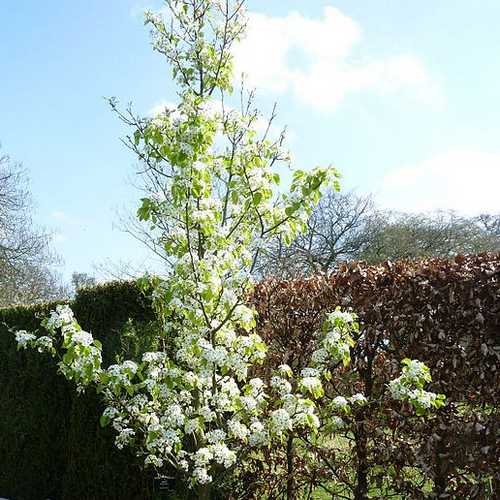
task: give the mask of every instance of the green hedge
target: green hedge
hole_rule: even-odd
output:
[[[40,322],[56,304],[30,305],[0,310],[0,495],[14,500],[65,499],[143,499],[148,486],[126,451],[119,452],[113,445],[113,430],[101,429],[96,417],[101,410],[96,395],[92,393],[77,395],[71,385],[57,374],[53,361],[46,356],[27,351],[17,352],[11,328],[33,330],[39,327]],[[80,324],[102,341],[105,361],[109,362],[118,353],[128,353],[137,347],[128,334],[136,326],[153,325],[153,317],[150,306],[133,283],[116,283],[80,291],[71,305]]]

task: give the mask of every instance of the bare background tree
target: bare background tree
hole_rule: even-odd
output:
[[[62,284],[61,279],[53,267],[59,263],[61,259],[49,248],[52,238],[50,233],[36,226],[33,221],[33,206],[27,173],[21,164],[13,161],[6,155],[1,155],[0,160],[0,306],[5,306],[21,303],[30,303],[57,299],[68,296],[68,289]]]
[[[308,224],[308,231],[287,248],[280,240],[261,256],[257,269],[257,275],[261,277],[272,275],[284,278],[307,275],[317,272],[331,272],[342,261],[363,260],[372,264],[388,260],[413,259],[421,257],[451,257],[458,254],[474,254],[489,251],[500,251],[500,215],[485,214],[474,217],[462,216],[453,211],[438,211],[422,214],[399,212],[378,209],[372,197],[358,195],[353,192],[340,193],[332,192],[325,196],[315,210]]]
[[[78,290],[95,286],[98,283],[95,277],[83,272],[72,272],[71,283],[75,294]]]
[[[309,219],[307,232],[297,238],[292,245],[287,247],[280,239],[261,256],[256,271],[258,276],[263,277],[269,274],[286,278],[301,275],[307,275],[316,272],[327,272],[333,269],[338,262],[357,259],[361,251],[368,246],[370,237],[369,230],[373,218],[377,215],[374,203],[371,196],[359,196],[351,192],[328,192],[322,199]]]
[[[482,214],[475,218],[475,222],[491,237],[500,239],[500,213],[496,215],[490,214]]]
[[[462,216],[453,211],[439,211],[423,214],[416,214],[386,211],[380,213],[371,220],[371,227],[368,227],[369,237],[369,244],[362,249],[357,258],[372,264],[386,260],[412,259],[423,257],[450,257],[460,254],[475,254],[483,252],[500,250],[500,235],[489,229],[480,221],[486,216],[472,217]],[[488,219],[495,228],[493,220],[500,221],[500,216],[487,215]]]

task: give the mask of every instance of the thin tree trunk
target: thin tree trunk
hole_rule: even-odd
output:
[[[210,500],[211,494],[210,496],[211,486],[210,484],[206,484],[199,487],[198,492],[198,500]]]
[[[356,429],[354,433],[356,445],[355,448],[357,459],[356,484],[354,495],[355,500],[363,500],[367,498],[368,490],[368,472],[369,468],[368,459],[368,438],[365,426],[365,419],[367,416],[367,410],[365,408],[356,415]],[[360,371],[364,382],[365,390],[365,395],[369,401],[372,396],[373,387],[372,366],[375,352],[369,350],[366,368]]]
[[[294,463],[293,464],[294,453],[293,437],[291,434],[287,440],[287,500],[295,500],[296,497],[295,492]]]
[[[434,494],[436,498],[440,498],[445,495],[448,483],[448,477],[446,464],[447,458],[442,457],[442,452],[446,451],[442,448],[442,439],[437,443],[435,455],[434,461],[435,460],[434,468],[435,472],[434,483]]]
[[[356,487],[354,493],[355,500],[363,500],[367,498],[368,486],[368,474],[367,451],[367,440],[363,422],[358,422],[359,427],[355,434],[356,443],[357,467]]]

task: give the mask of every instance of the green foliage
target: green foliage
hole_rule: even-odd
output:
[[[0,310],[0,355],[2,362],[0,373],[0,405],[2,416],[0,420],[0,496],[19,499],[62,498],[93,499],[97,498],[116,499],[143,499],[149,485],[128,453],[117,451],[113,444],[114,435],[111,429],[101,429],[95,417],[103,411],[94,392],[77,395],[69,383],[56,373],[56,368],[48,355],[27,351],[17,352],[11,329],[16,328],[35,330],[40,327],[41,321],[57,303],[40,305],[21,306]],[[118,354],[132,357],[141,353],[144,339],[134,333],[139,330],[152,338],[156,332],[151,309],[134,283],[124,282],[80,290],[71,305],[78,314],[84,327],[102,338],[104,359],[111,360]]]

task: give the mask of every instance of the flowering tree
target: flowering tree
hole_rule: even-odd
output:
[[[244,0],[167,0],[168,22],[160,14],[146,13],[146,23],[151,26],[154,48],[167,58],[179,87],[180,104],[151,118],[138,118],[129,110],[121,113],[113,100],[112,107],[134,131],[127,141],[155,180],[156,194],[142,199],[137,217],[156,233],[171,267],[167,277],[142,279],[142,283],[153,299],[153,305],[161,321],[160,343],[164,349],[145,353],[140,361],[129,360],[104,368],[101,363],[101,344],[89,333],[81,329],[68,306],[59,306],[44,323],[49,335],[39,336],[25,332],[17,332],[18,347],[32,347],[57,357],[60,373],[76,383],[78,391],[94,385],[107,405],[100,422],[117,430],[116,447],[130,446],[147,465],[161,471],[175,469],[182,480],[201,498],[208,498],[210,485],[220,471],[232,469],[243,450],[260,448],[282,440],[295,429],[307,429],[314,433],[320,424],[315,402],[323,396],[322,378],[329,378],[328,364],[342,359],[347,364],[352,341],[349,332],[356,327],[354,316],[337,311],[328,315],[310,368],[295,378],[287,365],[278,367],[268,383],[252,376],[252,367],[264,361],[267,347],[255,332],[255,311],[245,304],[252,286],[251,273],[259,254],[278,235],[289,244],[304,226],[324,187],[339,189],[337,170],[322,166],[305,171],[292,169],[289,154],[283,146],[283,135],[271,141],[268,129],[259,136],[259,114],[251,107],[251,98],[237,110],[224,104],[232,92],[232,46],[245,30]],[[391,388],[395,396],[422,404],[424,376],[415,375],[412,363]],[[292,181],[288,191],[277,191],[281,179],[275,168],[280,165],[291,168]],[[343,406],[348,402],[340,397],[331,404]],[[362,394],[350,403],[362,403]],[[430,397],[435,407],[440,400]]]

